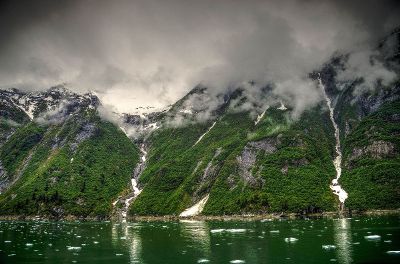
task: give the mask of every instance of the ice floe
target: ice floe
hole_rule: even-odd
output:
[[[298,239],[293,237],[291,237],[283,239],[286,241],[284,242],[290,243],[294,243],[298,241]]]
[[[364,236],[365,239],[369,241],[377,241],[381,240],[381,236],[377,235],[367,235],[369,236]]]

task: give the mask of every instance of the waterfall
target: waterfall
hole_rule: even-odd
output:
[[[348,197],[347,192],[341,187],[339,183],[339,179],[341,175],[342,167],[341,169],[342,158],[342,154],[340,144],[340,131],[338,126],[334,118],[334,108],[332,107],[332,103],[325,90],[325,88],[320,78],[318,78],[319,84],[323,93],[324,98],[326,102],[329,112],[330,119],[334,128],[335,144],[335,148],[336,156],[333,161],[334,166],[336,171],[336,177],[332,181],[330,187],[334,194],[338,196],[339,200],[341,203],[341,208],[343,208],[345,201]]]
[[[113,207],[115,208],[119,201],[123,204],[123,208],[117,209],[121,217],[123,222],[126,222],[127,213],[131,203],[133,202],[136,197],[140,194],[142,190],[138,188],[138,181],[141,174],[145,168],[146,164],[147,157],[147,153],[145,144],[144,143],[140,145],[140,150],[141,154],[140,157],[139,162],[135,168],[131,179],[131,187],[132,191],[128,194],[127,195],[122,197],[118,197],[116,201],[113,202]]]

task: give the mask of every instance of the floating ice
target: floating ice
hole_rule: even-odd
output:
[[[245,261],[243,260],[231,260],[230,263],[237,263],[235,264],[240,263],[245,263]]]
[[[247,229],[214,229],[209,232],[214,233],[220,233],[224,232],[233,233],[243,233],[247,231]]]
[[[209,232],[214,233],[220,233],[226,230],[224,229],[214,229]]]
[[[30,247],[34,245],[31,243],[28,243],[24,244],[28,247]]]
[[[11,243],[11,241],[7,241],[9,240],[5,241],[3,242],[5,243]]]
[[[206,263],[211,262],[207,259],[200,259],[196,262],[199,263]]]
[[[388,251],[385,253],[390,254],[394,254],[396,255],[400,254],[400,250],[398,251]]]
[[[384,240],[384,243],[391,243],[393,241],[389,240]]]
[[[124,255],[120,253],[116,253],[116,256],[122,256]]]
[[[377,241],[381,239],[381,236],[377,235],[367,235],[369,236],[364,236],[365,239],[371,241]]]
[[[277,230],[270,230],[270,233],[279,233],[281,231]]]
[[[72,251],[80,251],[81,249],[81,247],[77,247],[76,245],[76,247],[72,246],[67,246],[67,250]]]
[[[235,233],[242,233],[246,232],[246,229],[226,229],[226,232]]]
[[[336,246],[334,245],[322,245],[322,248],[326,250],[331,250],[336,248]]]
[[[290,238],[285,238],[285,242],[289,243],[293,243],[298,241],[298,239],[293,237],[288,237]]]

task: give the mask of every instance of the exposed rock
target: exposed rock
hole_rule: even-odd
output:
[[[230,190],[234,190],[232,189],[236,188],[237,184],[237,180],[238,180],[236,176],[232,174],[229,176],[228,176],[227,180],[226,180]]]
[[[309,162],[306,158],[302,158],[300,159],[294,159],[286,161],[284,165],[281,170],[282,174],[287,175],[290,166],[291,167],[300,167],[309,164]]]
[[[97,129],[97,128],[94,124],[90,123],[86,123],[82,125],[81,129],[77,135],[76,136],[74,141],[71,145],[71,149],[74,153],[75,152],[79,144],[85,140],[89,138],[94,134]]]
[[[264,150],[267,154],[271,154],[277,151],[277,143],[278,143],[276,139],[269,138],[259,141],[250,142],[246,145],[245,149],[247,147],[251,147],[255,149],[262,150]]]
[[[245,183],[254,188],[258,188],[262,186],[263,182],[260,175],[260,169],[255,177],[251,172],[257,159],[257,153],[260,151],[264,151],[265,154],[271,154],[277,152],[277,146],[279,143],[279,136],[276,138],[268,138],[258,141],[248,142],[244,148],[240,156],[237,157],[238,168],[240,177],[244,180]],[[230,179],[227,179],[231,182],[227,185],[232,185],[234,178]]]
[[[30,162],[32,155],[33,152],[31,152],[24,160],[22,166],[15,172],[14,176],[5,174],[1,177],[0,178],[0,193],[4,192],[6,190],[16,182],[22,175]]]
[[[204,170],[200,180],[200,185],[194,193],[193,196],[194,200],[198,200],[203,191],[211,186],[212,183],[215,179],[217,175],[219,169],[219,165],[213,165],[213,162],[215,158],[219,156],[222,151],[222,148],[218,148],[215,153],[213,157],[209,162]],[[193,172],[193,175],[197,171],[201,163],[201,161],[200,161]]]
[[[285,164],[282,168],[281,170],[282,174],[287,175],[289,167],[288,164]]]
[[[349,157],[349,161],[351,161],[367,155],[375,159],[380,159],[384,157],[391,156],[395,155],[395,147],[393,143],[392,142],[388,142],[381,140],[377,141],[375,141],[371,144],[367,146],[361,147],[355,147],[352,152],[351,156]]]

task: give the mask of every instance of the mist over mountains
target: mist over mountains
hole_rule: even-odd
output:
[[[102,1],[61,1],[56,4],[51,1],[21,1],[3,2],[1,10],[2,38],[0,42],[0,87],[5,88],[13,87],[25,90],[42,90],[66,82],[70,89],[82,93],[94,90],[110,111],[132,112],[139,106],[161,108],[174,103],[198,84],[208,87],[209,99],[207,103],[212,107],[221,103],[219,94],[225,94],[239,86],[243,87],[261,108],[265,108],[265,102],[258,102],[260,88],[270,85],[277,96],[290,100],[299,113],[319,102],[321,97],[313,82],[308,79],[308,74],[318,69],[335,54],[349,55],[345,69],[341,76],[345,79],[364,76],[366,89],[371,89],[376,79],[393,80],[393,70],[374,59],[375,63],[371,64],[371,57],[376,57],[375,44],[399,25],[399,4],[395,1],[350,1],[262,1],[127,1],[121,0],[116,2]],[[253,82],[257,85],[249,86],[247,82]]]

